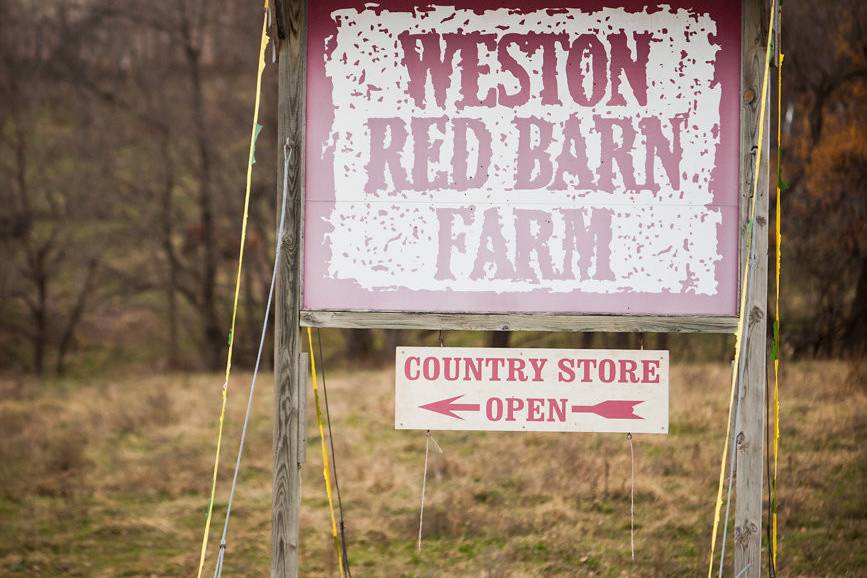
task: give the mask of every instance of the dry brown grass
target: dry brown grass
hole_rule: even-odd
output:
[[[424,439],[423,433],[393,431],[393,375],[386,371],[334,375],[328,383],[354,576],[483,576],[493,578],[532,576],[696,576],[705,568],[727,400],[728,368],[721,365],[674,365],[671,382],[671,434],[664,437],[636,436],[636,563],[629,560],[629,453],[622,435],[482,433],[445,432],[434,434],[445,453],[431,455],[423,552],[414,551]],[[28,380],[0,380],[0,574],[12,576],[189,576],[194,573],[208,488],[221,380],[213,375],[145,375],[121,380],[41,384]],[[867,561],[865,486],[867,478],[864,369],[837,362],[788,364],[785,377],[781,485],[781,576],[863,576]],[[262,378],[231,528],[225,576],[267,576],[270,550],[271,381]],[[319,443],[310,403],[308,462],[304,470],[302,551],[304,576],[336,576],[321,474]],[[239,374],[232,387],[211,554],[219,532],[246,393],[245,377]]]

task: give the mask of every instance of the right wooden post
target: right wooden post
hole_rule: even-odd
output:
[[[769,104],[765,114],[761,161],[759,166],[758,195],[753,236],[755,259],[746,305],[747,317],[746,371],[740,387],[738,420],[735,426],[736,494],[734,540],[734,576],[741,578],[760,578],[762,569],[762,513],[764,446],[766,422],[765,404],[767,351],[766,347],[767,321],[769,174],[770,108]],[[742,232],[746,233],[748,209],[752,194],[756,155],[758,150],[759,119],[762,82],[765,69],[768,9],[763,0],[743,0],[742,35],[742,85],[743,95],[741,119],[742,192],[741,199]],[[749,256],[741,254],[741,266]],[[770,86],[765,98],[770,100]],[[746,244],[741,243],[742,254]]]

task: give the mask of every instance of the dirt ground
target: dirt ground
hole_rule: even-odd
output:
[[[636,435],[636,560],[629,559],[629,448],[623,434],[434,433],[443,453],[431,453],[422,551],[415,551],[425,434],[393,430],[393,374],[389,371],[335,372],[328,381],[340,482],[345,509],[350,559],[354,577],[695,576],[705,572],[727,405],[728,369],[725,365],[673,365],[671,379],[671,430],[668,436]],[[41,382],[13,377],[0,378],[0,570],[2,576],[193,576],[197,562],[213,456],[221,379],[218,375],[141,375],[130,378]],[[865,576],[867,566],[867,419],[867,393],[862,372],[842,362],[815,362],[785,365],[780,470],[780,577]],[[267,576],[270,558],[272,383],[267,375],[258,383],[254,416],[230,530],[224,576]],[[303,472],[302,576],[337,576],[323,484],[318,434],[309,401],[307,463]],[[249,378],[239,371],[233,379],[217,506],[206,574],[211,576]]]

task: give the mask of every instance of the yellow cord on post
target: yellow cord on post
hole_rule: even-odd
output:
[[[338,561],[339,574],[341,578],[345,578],[343,558],[338,535],[336,518],[334,510],[329,462],[326,446],[324,429],[318,389],[318,384],[311,328],[307,326],[308,345],[317,420],[321,444],[321,448],[323,463],[323,473],[326,489],[327,499],[329,507],[332,537]]]
[[[723,492],[725,476],[725,466],[729,451],[729,440],[731,436],[731,421],[737,387],[738,376],[743,344],[741,340],[747,316],[746,310],[748,297],[747,293],[750,268],[753,227],[757,204],[760,167],[763,149],[764,129],[768,90],[773,29],[776,7],[776,0],[772,0],[771,14],[769,23],[759,110],[757,148],[755,163],[746,247],[746,259],[741,284],[741,296],[735,346],[735,353],[732,370],[730,401],[725,439],[719,477],[718,490],[714,514],[708,570],[708,578],[712,578],[716,541],[723,501]]]
[[[258,134],[261,129],[258,120],[261,97],[262,76],[265,66],[265,53],[268,42],[267,28],[268,16],[268,0],[264,0],[265,11],[261,33],[253,119],[246,176],[244,203],[239,255],[228,343],[224,382],[221,393],[221,407],[219,417],[216,448],[211,487],[197,573],[197,578],[201,578],[205,562],[216,491],[228,390],[231,371],[235,328],[238,306],[250,201],[252,172],[255,161],[255,145]]]
[[[784,56],[781,45],[777,48],[779,52],[777,79],[777,172],[775,218],[775,309],[773,343],[774,386],[773,458],[773,468],[771,488],[771,552],[772,568],[777,569],[777,482],[779,439],[780,430],[779,423],[780,400],[779,393],[780,337],[780,296],[781,274],[781,195],[784,188],[782,177],[782,135],[781,131],[782,87],[782,69]],[[777,40],[781,44],[781,27],[782,17],[780,13],[778,20]]]

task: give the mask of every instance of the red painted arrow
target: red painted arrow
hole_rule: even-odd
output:
[[[608,400],[591,406],[587,406],[571,405],[571,411],[577,413],[594,413],[602,417],[609,419],[645,419],[634,413],[634,407],[638,404],[643,403],[643,401]]]
[[[465,419],[453,412],[457,411],[480,411],[480,404],[453,403],[465,394],[461,394],[456,396],[427,404],[419,406],[420,408],[435,412],[455,418],[460,419]]]

